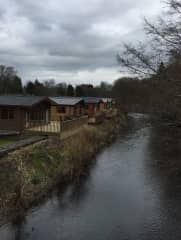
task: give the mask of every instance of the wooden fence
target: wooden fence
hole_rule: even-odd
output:
[[[59,134],[62,132],[75,130],[83,125],[88,123],[88,116],[84,116],[70,120],[64,121],[51,121],[48,123],[46,123],[38,121],[32,121],[28,123],[26,130],[26,132],[36,133],[43,134]]]
[[[87,124],[88,124],[88,116],[84,116],[76,119],[64,121],[62,121],[62,126],[61,128],[63,132],[65,131],[69,131],[79,128],[84,125]]]
[[[28,122],[28,128],[27,126],[26,131],[33,132],[37,132],[46,134],[53,133],[60,133],[61,129],[61,122],[59,121],[52,121],[48,123],[37,121],[30,121],[32,122]]]

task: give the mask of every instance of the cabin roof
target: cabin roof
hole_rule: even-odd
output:
[[[103,101],[102,98],[94,97],[85,97],[83,98],[86,104],[87,103],[99,103]]]
[[[47,98],[46,97],[32,96],[22,96],[6,95],[1,95],[0,98],[0,106],[14,106],[27,107],[31,107],[45,100],[47,100]]]
[[[50,97],[49,99],[58,105],[62,105],[73,106],[81,102],[82,100],[83,102],[83,98],[75,97]]]

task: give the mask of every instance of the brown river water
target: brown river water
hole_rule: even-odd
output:
[[[47,199],[37,207],[29,210],[24,218],[19,220],[14,223],[10,223],[0,228],[0,240],[115,240],[154,240],[165,239],[163,240],[181,239],[181,178],[180,174],[173,175],[169,172],[174,162],[181,160],[181,152],[178,138],[175,139],[170,126],[163,126],[158,123],[151,123],[147,115],[133,114],[130,118],[129,127],[122,132],[116,141],[100,153],[92,163],[87,171],[87,175],[81,179],[78,183],[68,185],[63,189],[58,189]]]

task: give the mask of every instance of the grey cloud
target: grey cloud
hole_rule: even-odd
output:
[[[0,63],[15,66],[26,80],[33,76],[41,78],[48,74],[59,80],[60,76],[64,76],[70,73],[77,75],[77,81],[81,74],[88,80],[92,73],[106,68],[106,74],[109,70],[112,74],[114,67],[117,72],[117,65],[115,56],[120,46],[121,40],[128,40],[137,41],[135,40],[144,37],[140,33],[140,18],[143,14],[151,16],[154,15],[160,5],[158,0],[153,0],[150,4],[150,0],[139,0],[141,1],[131,0],[124,1],[116,0],[94,0],[90,1],[80,0],[65,0],[67,1],[51,0],[38,1],[32,0],[8,0],[0,5],[0,40],[2,44],[0,46]],[[105,70],[101,70],[103,79]],[[100,80],[95,77],[95,81]],[[149,9],[146,7],[149,3]],[[87,75],[83,74],[87,71]]]

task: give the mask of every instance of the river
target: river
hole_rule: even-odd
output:
[[[180,159],[181,154],[178,149],[174,149],[170,150],[168,155],[167,149],[162,146],[162,141],[158,139],[163,135],[158,125],[152,125],[146,115],[135,114],[131,117],[128,129],[124,130],[113,144],[102,151],[93,162],[90,167],[86,176],[79,181],[53,193],[51,197],[44,201],[39,206],[28,211],[27,215],[22,219],[14,223],[10,223],[0,228],[0,240],[115,240],[136,240],[181,239],[181,178],[172,179],[170,176],[165,176],[160,170],[160,162],[173,156]],[[167,143],[172,144],[171,141],[167,139]],[[169,155],[171,150],[172,155]]]

